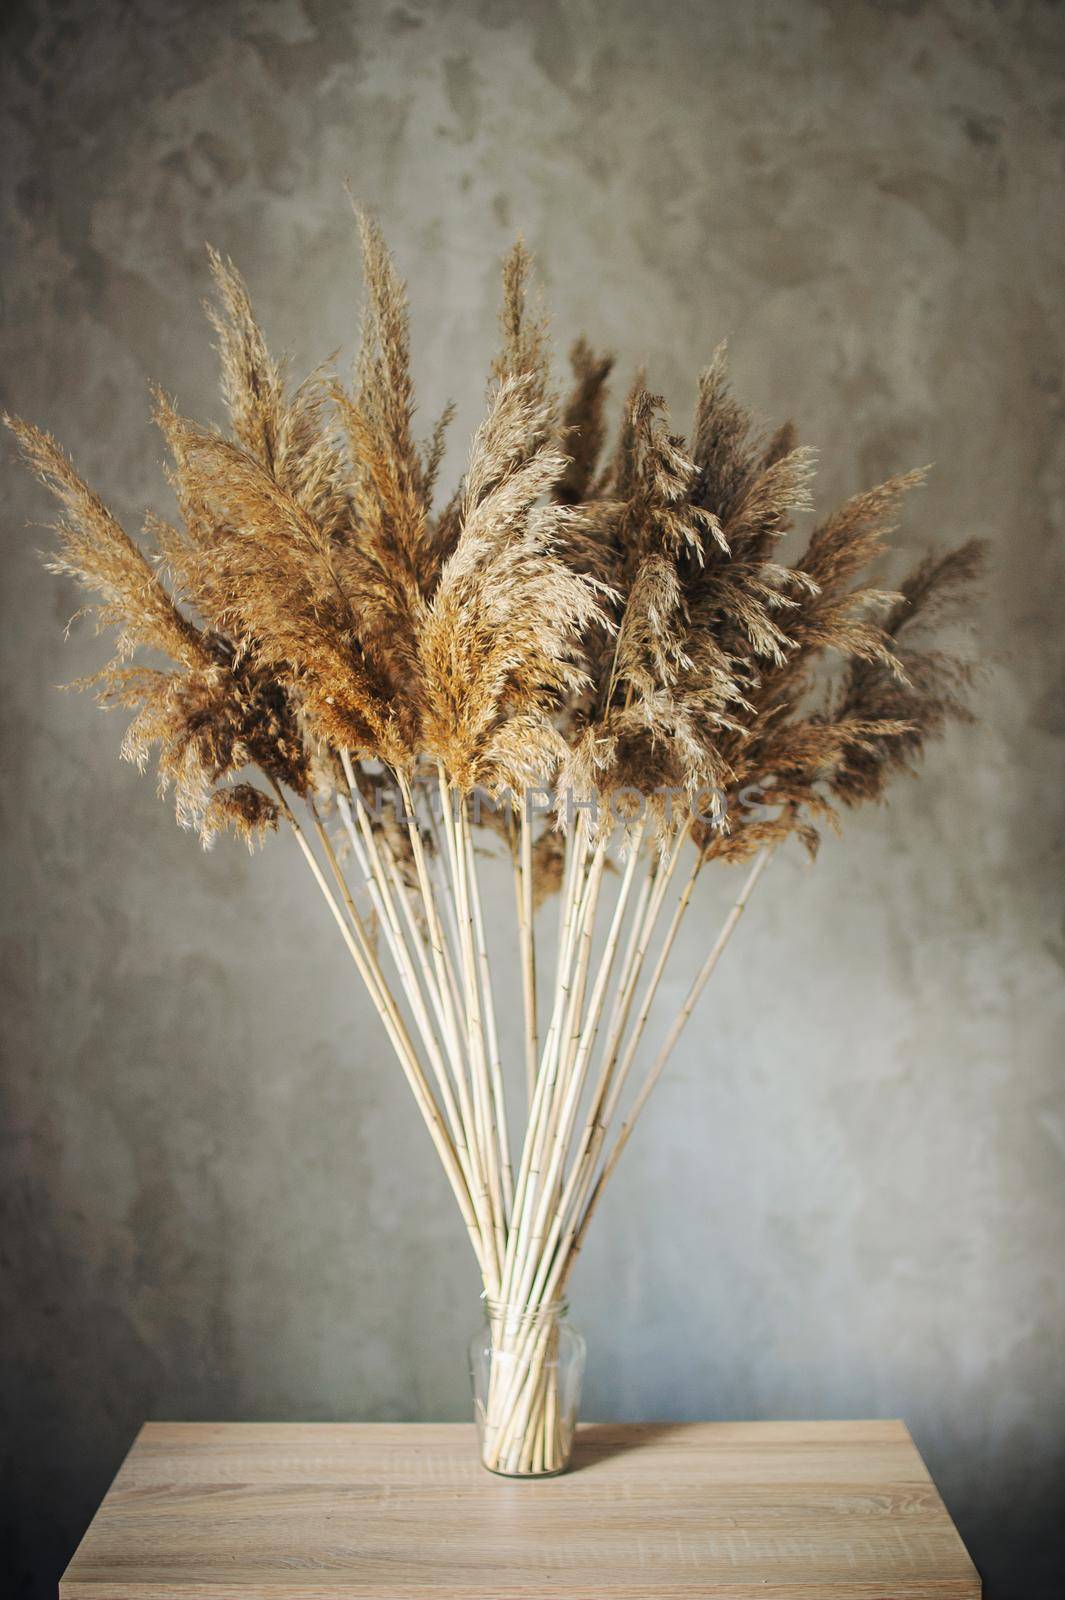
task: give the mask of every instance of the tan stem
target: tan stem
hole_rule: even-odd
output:
[[[348,795],[338,794],[338,805],[353,849],[398,972],[435,1078],[453,1141],[469,1187],[472,1177],[465,1133],[437,1036],[423,999],[422,988],[396,908],[396,897],[356,783],[348,752],[342,751],[351,798],[357,807],[360,827],[356,827]],[[415,953],[420,959],[422,981],[432,1001],[434,985],[420,938],[415,938]],[[391,861],[393,881],[397,875]]]
[[[493,991],[477,869],[471,831],[466,827],[466,845],[478,964],[484,1003],[491,1086],[499,1148],[499,1156],[503,1182],[504,1226],[509,1226],[513,1203],[513,1178],[504,1087]]]
[[[482,965],[477,945],[477,914],[473,884],[473,848],[464,800],[460,800],[457,821],[453,817],[455,857],[459,868],[459,901],[461,905],[462,961],[467,989],[468,1031],[472,1048],[470,1060],[480,1102],[483,1131],[483,1165],[487,1174],[496,1246],[497,1269],[501,1270],[507,1248],[507,1215],[502,1178],[502,1147],[497,1119],[499,1111],[491,1066],[491,1038],[494,1034],[494,1021],[489,1021],[490,990],[484,989],[488,957]],[[446,782],[441,769],[441,781]]]
[[[759,851],[745,882],[712,948],[691,987],[678,1015],[670,1029],[619,1132],[618,1136],[596,1184],[577,1230],[571,1255],[575,1256],[582,1243],[595,1208],[643,1109],[665,1066],[692,1012],[732,935],[755,887],[771,857],[771,849],[767,847]]]
[[[520,810],[519,833],[519,933],[522,963],[527,1104],[531,1107],[538,1064],[538,1037],[535,938],[533,905],[532,834],[527,797],[523,795]]]
[[[550,1248],[544,1249],[552,1200],[559,1205],[558,1192],[579,1103],[599,1024],[643,840],[644,824],[642,820],[637,826],[630,842],[630,853],[587,1010],[579,1029],[579,1043],[565,1078],[565,1096],[559,1111],[549,1167],[545,1177],[540,1208],[527,1249],[526,1265],[517,1299],[522,1302],[526,1294],[535,1299],[535,1283],[545,1275],[544,1260],[550,1258]]]
[[[576,1234],[579,1219],[588,1196],[599,1156],[641,1039],[654,998],[705,857],[700,850],[675,909],[623,1058],[615,1073],[616,1045],[607,1051],[574,1162],[555,1214],[554,1222],[544,1248],[541,1275],[534,1284],[529,1300],[536,1304],[544,1294],[544,1279],[552,1262],[568,1218],[571,1226],[562,1243],[562,1255],[568,1251]],[[644,956],[664,898],[664,890],[679,857],[675,850],[654,896],[640,939],[629,986],[629,998],[622,1011],[627,1015]]]
[[[507,1301],[513,1275],[522,1219],[525,1214],[529,1177],[541,1119],[549,1092],[549,1074],[552,1061],[552,1042],[561,1020],[563,974],[572,948],[572,933],[575,916],[574,889],[579,877],[578,858],[584,859],[584,821],[583,813],[567,844],[567,868],[563,902],[560,912],[559,952],[555,999],[551,1022],[541,1058],[520,1159],[512,1216],[513,1220],[504,1268],[502,1298]]]
[[[406,1076],[441,1161],[468,1230],[477,1260],[483,1271],[483,1253],[481,1235],[457,1156],[404,1027],[393,1006],[388,1005],[362,941],[357,939],[333,893],[301,828],[279,787],[274,783],[273,788],[306,861],[344,939],[347,948],[376,1008]]]
[[[575,997],[581,993],[590,953],[595,911],[605,860],[606,841],[602,838],[596,848],[574,921],[571,937],[575,966],[564,971],[556,1001],[555,1014],[538,1076],[535,1114],[527,1131],[520,1181],[521,1202],[508,1252],[507,1269],[504,1274],[505,1298],[513,1297],[516,1275],[524,1276],[524,1258],[534,1217],[540,1201],[540,1181],[557,1112],[556,1091],[563,1039],[567,1037]],[[554,1050],[549,1044],[553,1033],[556,1043]]]
[[[485,1014],[476,949],[472,890],[469,876],[470,856],[465,801],[460,799],[457,820],[451,809],[446,776],[441,766],[438,771],[441,794],[448,809],[445,820],[458,906],[462,964],[470,1055],[470,1067],[480,1147],[481,1166],[486,1178],[493,1229],[497,1289],[505,1251],[505,1217],[492,1088],[488,1062]]]
[[[456,1056],[460,1055],[458,1042],[460,1034],[445,965],[443,934],[427,866],[410,785],[403,773],[397,771],[396,776],[404,806],[409,835],[429,930],[431,948],[445,1015]],[[499,1283],[495,1228],[483,1149],[478,1139],[477,1119],[470,1098],[466,1072],[460,1072],[457,1084],[460,1108],[466,1131],[474,1182],[472,1194],[482,1240],[480,1259],[486,1284],[490,1293],[499,1294]]]

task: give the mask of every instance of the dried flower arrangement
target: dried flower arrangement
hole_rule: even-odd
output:
[[[423,445],[415,442],[406,293],[374,222],[360,216],[368,300],[352,389],[323,367],[295,388],[269,353],[236,269],[211,254],[228,435],[189,421],[159,392],[153,414],[167,442],[180,521],[146,518],[146,558],[45,432],[8,417],[26,457],[63,504],[55,568],[99,594],[98,622],[119,628],[115,657],[89,681],[102,703],[134,711],[122,752],[141,766],[157,746],[160,788],[174,787],[178,820],[208,841],[230,827],[251,844],[282,823],[293,832],[404,1070],[467,1227],[492,1310],[497,1363],[481,1415],[485,1465],[520,1474],[564,1467],[574,1420],[557,1388],[557,1329],[538,1312],[558,1304],[606,1182],[773,849],[793,833],[814,853],[818,824],[882,792],[964,706],[970,664],[926,643],[926,626],[967,595],[981,558],[974,543],[925,561],[891,593],[866,579],[913,472],[853,498],[814,530],[793,565],[776,559],[795,513],[808,510],[811,458],[788,425],[765,438],[730,392],[721,353],[701,377],[690,440],[671,433],[663,402],[638,376],[625,398],[616,444],[604,460],[608,360],[576,344],[571,392],[561,401],[551,389],[544,322],[527,305],[531,261],[520,242],[505,263],[501,347],[462,486],[437,510],[433,501],[448,413]],[[486,844],[512,863],[521,973],[527,1129],[514,1162],[477,861]],[[657,991],[699,874],[710,860],[749,864],[734,905],[634,1092],[629,1092]],[[549,963],[536,946],[535,911],[552,890],[561,908]],[[542,818],[545,787],[578,801]],[[132,660],[144,648],[169,657],[167,668]],[[399,804],[376,804],[382,773]]]

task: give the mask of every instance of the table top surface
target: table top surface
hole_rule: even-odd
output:
[[[980,1596],[980,1581],[903,1423],[892,1421],[585,1425],[579,1434],[572,1471],[556,1479],[517,1482],[492,1476],[480,1466],[472,1424],[148,1424],[143,1428],[61,1582],[60,1600],[157,1600],[163,1596],[210,1596],[214,1600],[321,1600],[353,1596],[387,1600],[532,1600],[767,1595],[777,1600],[906,1600],[910,1597]]]

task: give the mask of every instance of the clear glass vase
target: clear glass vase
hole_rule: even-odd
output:
[[[559,1300],[533,1309],[485,1300],[485,1324],[470,1343],[470,1371],[483,1463],[489,1470],[510,1477],[543,1477],[564,1472],[569,1466],[578,1413],[586,1350],[584,1338],[566,1320],[568,1302]]]

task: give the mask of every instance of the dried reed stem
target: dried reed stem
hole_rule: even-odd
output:
[[[343,911],[337,901],[302,830],[279,789],[279,803],[318,886],[332,914],[347,948],[386,1030],[426,1124],[451,1186],[471,1239],[478,1262],[484,1272],[483,1239],[456,1153],[419,1065],[408,1035],[384,984],[380,981],[373,961],[369,959],[365,941],[354,936]]]
[[[498,1138],[500,1167],[503,1184],[503,1215],[504,1231],[509,1227],[513,1206],[513,1178],[505,1095],[494,1000],[477,869],[471,832],[464,822],[468,877],[470,886],[479,973],[484,996],[493,1111]],[[505,1237],[501,1239],[500,1260],[505,1255]]]
[[[348,837],[381,925],[437,1083],[451,1136],[468,1185],[472,1185],[472,1170],[465,1129],[455,1101],[451,1083],[435,1030],[426,1009],[422,989],[438,1002],[422,939],[411,921],[408,925],[411,946],[397,916],[396,901],[400,888],[384,866],[365,807],[357,787],[348,752],[343,750],[342,757],[351,797],[357,807],[359,827],[355,826],[349,796],[338,792],[338,804]],[[421,968],[421,981],[410,958],[412,946]]]
[[[524,1033],[527,1103],[531,1107],[537,1070],[538,1038],[535,939],[533,904],[532,842],[528,798],[523,796],[520,806],[517,875],[519,939],[521,950]]]
[[[592,1192],[591,1197],[577,1230],[571,1254],[575,1256],[582,1243],[595,1208],[629,1138],[644,1106],[660,1076],[703,990],[736,928],[749,899],[772,854],[770,848],[763,848],[758,854],[741,890],[712,948],[691,987],[678,1015],[666,1036],[635,1100],[619,1131],[618,1136]]]

